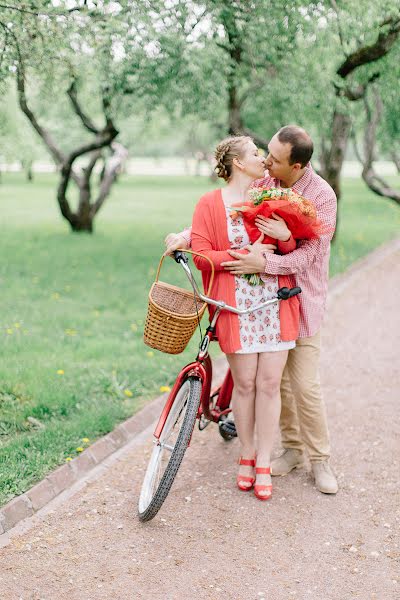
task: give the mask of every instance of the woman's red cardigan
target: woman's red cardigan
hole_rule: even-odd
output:
[[[215,279],[209,296],[236,307],[235,286],[235,277],[222,267],[221,263],[233,259],[227,251],[230,247],[227,228],[226,212],[222,197],[221,190],[218,189],[207,193],[199,200],[194,213],[192,227],[192,250],[208,257],[213,262],[215,269]],[[217,327],[216,331],[221,348],[224,353],[233,353],[241,349],[238,316],[227,311],[222,311],[217,322]],[[280,328],[282,341],[297,340],[299,327],[299,302],[297,296],[280,302]],[[202,271],[204,289],[207,290],[211,274],[211,267],[207,260],[200,257],[194,257],[194,261],[198,269]],[[278,279],[279,287],[292,287],[296,284],[293,276],[279,275]],[[278,242],[278,248],[283,254],[291,251],[297,246],[292,237],[287,243]],[[239,253],[247,254],[247,250],[241,249]],[[214,308],[210,306],[210,314],[213,314]]]

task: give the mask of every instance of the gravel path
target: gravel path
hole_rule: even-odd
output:
[[[334,465],[342,488],[335,498],[317,493],[307,469],[275,480],[273,500],[262,504],[251,494],[240,493],[234,485],[237,442],[225,443],[212,425],[204,432],[196,432],[172,491],[160,514],[149,524],[140,524],[136,517],[136,502],[150,445],[139,446],[121,454],[114,466],[41,519],[27,533],[15,538],[0,553],[0,600],[207,600],[305,599],[320,600],[391,600],[400,599],[400,514],[399,473],[400,428],[398,407],[399,397],[400,251],[357,277],[353,288],[347,288],[330,306],[323,333],[322,379],[330,423]]]

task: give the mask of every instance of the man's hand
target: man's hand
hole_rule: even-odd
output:
[[[237,260],[232,261],[228,261],[221,263],[225,270],[230,271],[232,275],[237,275],[259,273],[263,273],[265,268],[265,259],[264,254],[267,252],[274,253],[276,246],[269,244],[262,244],[263,235],[252,245],[249,245],[245,247],[249,252],[248,254],[244,255],[228,249],[228,253]]]
[[[291,236],[291,233],[287,226],[285,221],[279,216],[274,213],[273,212],[270,218],[266,218],[262,216],[258,216],[255,221],[256,225],[261,232],[273,238],[284,242],[289,240]]]
[[[189,245],[186,239],[180,234],[171,233],[166,236],[164,241],[166,248],[164,255],[172,255],[173,252],[179,248],[188,249]]]

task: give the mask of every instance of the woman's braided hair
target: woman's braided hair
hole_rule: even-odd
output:
[[[251,138],[247,136],[232,136],[226,138],[219,143],[215,151],[215,158],[216,162],[215,171],[217,175],[227,181],[229,180],[232,174],[232,167],[234,158],[242,157],[243,153],[243,147],[246,142],[251,141]]]

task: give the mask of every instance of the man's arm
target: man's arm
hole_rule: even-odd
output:
[[[166,248],[165,255],[170,255],[179,248],[186,249],[190,248],[191,244],[191,228],[188,228],[177,234],[171,233],[167,235],[164,241]]]
[[[333,193],[324,198],[317,210],[318,217],[326,228],[328,232],[317,239],[309,240],[299,240],[297,248],[288,254],[282,256],[269,254],[265,256],[265,272],[272,275],[284,275],[295,274],[303,271],[310,267],[319,256],[323,255],[327,252],[335,229],[336,219],[336,209],[337,207],[336,198]]]
[[[232,251],[230,251],[231,256],[237,260],[225,262],[222,266],[234,275],[239,275],[244,273],[259,272],[263,272],[273,275],[284,275],[295,274],[305,270],[315,261],[317,257],[323,255],[328,249],[330,241],[333,235],[336,219],[336,197],[333,195],[328,195],[321,202],[318,209],[318,216],[329,232],[318,239],[312,240],[303,240],[299,241],[297,249],[283,256],[264,252],[260,244],[254,245],[249,247],[249,254],[244,257],[239,257]]]

